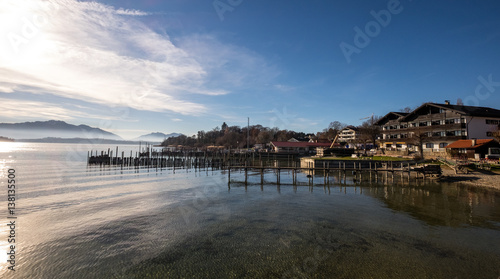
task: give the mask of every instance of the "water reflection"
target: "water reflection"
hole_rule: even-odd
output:
[[[394,210],[406,212],[415,218],[425,222],[430,225],[458,227],[466,225],[476,226],[496,229],[500,229],[500,193],[488,190],[471,188],[466,186],[445,184],[433,184],[429,185],[416,187],[410,186],[395,186],[373,187],[366,188],[364,194],[380,199],[390,208]]]

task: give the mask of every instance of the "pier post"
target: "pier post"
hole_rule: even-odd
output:
[[[244,167],[245,173],[245,186],[247,184],[248,174],[247,163],[245,160],[245,169]]]
[[[260,162],[261,166],[260,170],[261,176],[261,185],[263,185],[264,179],[264,175],[263,177],[264,173],[263,163],[262,161]],[[260,157],[260,154],[259,155]]]

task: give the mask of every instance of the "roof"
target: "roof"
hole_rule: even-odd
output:
[[[287,142],[273,141],[270,143],[276,147],[330,147],[331,143],[327,143],[307,142]]]
[[[407,120],[411,120],[410,118],[426,107],[440,108],[456,112],[457,113],[468,116],[485,117],[500,118],[500,110],[495,109],[487,107],[470,106],[460,105],[443,104],[431,103],[425,103],[420,106],[407,115],[402,119],[403,122],[407,122]]]
[[[384,116],[374,123],[376,125],[382,125],[386,123],[387,121],[395,119],[400,119],[398,118],[404,117],[410,113],[400,112],[389,112]]]
[[[351,125],[349,125],[345,127],[340,131],[347,130],[359,131],[359,128]]]
[[[445,148],[457,148],[474,149],[491,143],[496,141],[492,139],[479,139],[475,140],[476,142],[477,143],[473,146],[472,144],[473,140],[469,139],[465,140],[458,140],[446,146]]]

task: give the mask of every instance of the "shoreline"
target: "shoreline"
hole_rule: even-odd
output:
[[[500,174],[494,172],[482,171],[475,170],[467,174],[455,174],[455,171],[446,166],[442,166],[442,175],[439,181],[442,182],[457,183],[465,185],[470,186],[486,189],[500,191]]]

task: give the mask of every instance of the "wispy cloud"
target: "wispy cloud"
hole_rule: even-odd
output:
[[[23,100],[17,100],[2,98],[0,98],[0,110],[2,113],[2,118],[6,118],[17,119],[21,118],[34,119],[48,119],[69,120],[74,119],[79,117],[88,118],[112,120],[116,120],[116,117],[92,113],[87,113],[77,109],[72,106],[63,107],[61,105],[42,102]]]
[[[206,104],[197,102],[190,95],[194,94],[212,96],[228,94],[230,86],[240,86],[261,70],[270,68],[262,58],[248,50],[222,44],[213,37],[194,36],[182,39],[179,45],[174,44],[169,36],[156,33],[134,16],[147,16],[143,11],[120,9],[94,2],[81,2],[73,0],[22,0],[5,0],[0,2],[0,34],[6,34],[9,39],[0,41],[0,92],[12,93],[17,89],[37,94],[51,94],[77,100],[111,106],[126,106],[134,109],[159,112],[168,111],[182,114],[199,115],[209,110]],[[221,82],[214,82],[214,78],[220,78]]]
[[[125,9],[119,8],[121,9],[116,10],[116,14],[125,15],[140,16],[144,16],[149,15],[149,13],[137,10]]]

